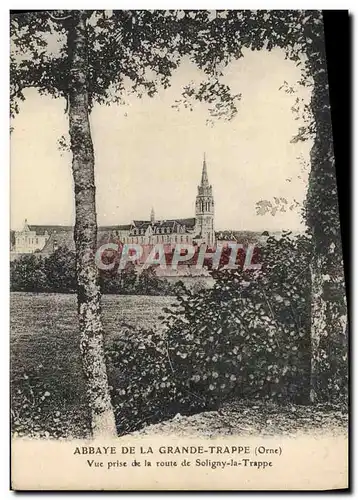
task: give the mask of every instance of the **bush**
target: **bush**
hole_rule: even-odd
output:
[[[75,252],[71,251],[66,247],[61,247],[43,261],[44,265],[44,270],[47,280],[47,289],[52,292],[65,293],[74,293],[76,290],[76,267]]]
[[[142,269],[138,273],[134,264],[129,262],[123,270],[119,271],[117,266],[111,271],[102,271],[100,275],[101,293],[131,295],[174,295],[176,288],[165,279],[157,277],[154,266]]]
[[[66,247],[60,247],[46,259],[34,254],[25,255],[10,263],[10,281],[11,291],[40,292],[74,293],[77,287],[76,280],[76,260],[75,253]],[[142,269],[139,275],[133,263],[128,263],[125,269],[118,273],[118,266],[112,271],[101,271],[99,281],[102,293],[107,294],[146,295],[175,295],[175,285],[171,285],[167,280],[157,277],[152,266]]]
[[[178,304],[166,310],[164,333],[128,331],[124,338],[112,344],[108,351],[112,367],[111,376],[115,404],[121,431],[129,419],[133,427],[140,426],[145,422],[155,422],[179,412],[185,414],[218,407],[222,402],[233,397],[248,399],[269,399],[285,402],[290,401],[298,403],[307,401],[310,375],[310,337],[309,333],[310,283],[309,268],[310,242],[306,237],[293,238],[288,233],[279,240],[269,238],[265,247],[261,249],[263,266],[260,271],[227,270],[211,271],[216,281],[213,288],[193,292],[182,286],[177,298]]]
[[[60,381],[50,376],[48,370],[41,363],[25,372],[21,370],[11,375],[11,430],[14,436],[38,438],[53,438],[60,439],[64,437],[70,439],[87,437],[90,429],[90,421],[88,410],[84,411],[83,404],[79,405],[79,399],[77,387],[73,385],[73,381]]]
[[[170,353],[179,377],[192,391],[200,394],[207,399],[208,404],[216,403],[233,396],[244,398],[267,398],[281,400],[301,401],[307,399],[308,393],[310,362],[309,310],[310,304],[309,241],[304,237],[293,239],[287,233],[279,240],[270,237],[262,250],[262,267],[261,271],[223,270],[212,272],[216,282],[213,289],[193,294],[189,292],[178,298],[179,306],[167,311],[168,339]]]
[[[38,292],[47,291],[47,277],[44,268],[44,260],[34,255],[27,255],[19,258],[20,259],[15,260],[10,263],[10,287],[11,291]]]
[[[112,399],[115,410],[118,430],[120,434],[125,434],[141,427],[146,423],[155,423],[171,417],[181,410],[180,405],[181,394],[177,390],[176,381],[170,368],[167,352],[166,340],[164,335],[147,331],[137,331],[128,329],[122,332],[122,338],[113,340],[111,344],[106,348],[106,353],[109,359],[108,368],[108,376],[112,391]]]
[[[10,281],[11,291],[40,292],[74,293],[76,286],[76,276],[75,253],[69,250],[65,247],[61,247],[52,254],[46,258],[33,254],[21,256],[20,258],[15,260],[10,263]]]

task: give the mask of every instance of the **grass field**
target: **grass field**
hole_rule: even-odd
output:
[[[49,419],[53,420],[59,436],[72,436],[86,435],[88,430],[88,418],[79,348],[79,334],[75,295],[59,294],[12,293],[10,301],[10,344],[13,427],[21,434],[31,427],[34,434],[42,435],[44,431],[44,420]],[[158,326],[163,307],[170,305],[173,301],[173,297],[150,296],[129,296],[107,295],[102,298],[105,342],[120,335],[121,325],[126,324],[146,328]],[[39,413],[34,424],[32,416],[35,409]]]

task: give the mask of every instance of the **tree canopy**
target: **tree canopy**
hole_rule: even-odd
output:
[[[236,111],[235,101],[240,96],[231,96],[229,88],[220,82],[223,68],[232,60],[243,57],[242,48],[270,50],[274,47],[284,48],[287,57],[302,65],[304,78],[311,70],[308,58],[304,64],[300,55],[315,52],[321,42],[322,20],[319,11],[209,11],[120,10],[116,11],[87,11],[87,24],[90,103],[97,102],[101,103],[120,102],[125,88],[140,95],[146,93],[151,96],[157,92],[160,86],[169,87],[172,73],[179,65],[185,55],[204,72],[207,78],[196,89],[188,85],[184,90],[184,98],[192,97],[212,102],[216,96],[221,98],[211,110],[215,115],[220,114],[229,117]],[[79,11],[44,11],[11,15],[11,83],[12,113],[16,113],[18,101],[24,98],[23,90],[27,87],[34,87],[55,97],[66,97],[69,78],[69,62],[67,31]]]

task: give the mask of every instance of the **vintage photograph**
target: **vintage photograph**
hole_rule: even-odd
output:
[[[348,323],[322,12],[317,10],[48,10],[10,13],[11,215],[10,248],[10,328],[12,468],[12,489],[187,489],[173,478],[188,475],[191,489],[329,489],[348,487]],[[56,460],[64,465],[51,475]],[[137,466],[143,476],[130,476]],[[120,467],[128,468],[124,479]]]

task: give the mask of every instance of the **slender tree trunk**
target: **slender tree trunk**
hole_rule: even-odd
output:
[[[320,338],[327,333],[325,302],[323,296],[323,284],[322,261],[322,256],[314,254],[311,265],[311,350],[311,365],[310,388],[310,400],[313,404],[316,402],[320,392],[319,382],[320,362],[320,352],[319,348],[320,342]]]
[[[309,226],[312,232],[313,252],[311,267],[312,298],[311,303],[311,385],[310,398],[311,402],[326,401],[343,401],[347,393],[347,315],[344,273],[342,253],[337,189],[331,124],[327,70],[325,60],[323,29],[309,55],[314,83],[311,102],[316,128],[316,136],[311,152],[311,168],[306,206]]]
[[[78,309],[80,329],[80,345],[84,372],[87,384],[87,396],[91,414],[92,430],[93,437],[116,436],[115,418],[110,396],[105,361],[103,339],[103,330],[101,318],[100,291],[98,281],[98,270],[95,263],[95,256],[97,241],[97,227],[95,197],[94,156],[89,118],[88,99],[88,83],[87,79],[88,69],[86,25],[86,11],[74,11],[68,34],[68,45],[70,65],[69,108],[69,128],[71,140],[73,180],[74,180],[76,220],[74,236],[76,248],[77,291]]]

